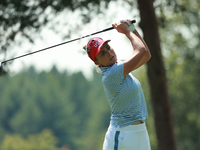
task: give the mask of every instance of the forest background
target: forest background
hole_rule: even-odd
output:
[[[72,73],[66,69],[63,73],[57,69],[54,65],[50,71],[37,71],[34,66],[22,70],[16,74],[9,74],[8,68],[12,64],[6,64],[5,69],[0,79],[0,150],[34,149],[43,150],[43,149],[84,150],[101,150],[105,133],[109,124],[110,111],[107,99],[104,93],[100,75],[92,67],[92,77],[89,79],[81,72]],[[199,105],[200,93],[199,94],[200,78],[200,45],[199,41],[200,37],[200,33],[199,29],[200,23],[199,19],[200,13],[200,1],[175,0],[161,1],[156,0],[153,2],[159,26],[159,33],[161,41],[162,53],[166,71],[173,118],[173,123],[176,140],[177,149],[184,150],[195,150],[200,149],[199,139],[200,135],[199,131],[200,127]],[[18,32],[20,32],[21,37],[25,37],[34,43],[34,38],[28,34],[33,33],[38,34],[42,30],[42,26],[47,25],[49,21],[45,16],[45,8],[50,7],[55,11],[52,15],[67,9],[74,11],[81,8],[83,9],[82,17],[85,24],[92,20],[92,15],[85,10],[95,9],[93,13],[102,14],[103,7],[108,8],[111,1],[93,1],[95,6],[91,7],[91,1],[86,1],[79,6],[79,2],[72,1],[53,3],[53,1],[37,1],[33,2],[21,1],[11,1],[5,0],[0,2],[1,10],[1,15],[0,34],[1,54],[7,58],[7,54],[11,51],[13,44],[20,44],[20,38],[16,39]],[[132,73],[137,77],[141,83],[144,91],[149,113],[149,117],[146,122],[151,142],[152,150],[158,149],[158,139],[155,132],[154,117],[147,75],[146,66]],[[129,12],[132,8],[136,10],[138,5],[135,1],[123,1],[131,6]],[[15,10],[19,12],[27,11],[27,13],[21,13],[17,14],[18,18],[13,18]],[[68,34],[70,37],[70,32],[75,31],[81,26],[78,23]],[[24,21],[19,25],[16,20],[21,18]],[[133,12],[132,16],[138,18],[137,13]],[[36,8],[41,8],[37,11],[32,11]]]

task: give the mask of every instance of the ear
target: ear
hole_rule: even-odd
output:
[[[96,60],[94,61],[95,65],[96,65],[100,66],[99,62]]]

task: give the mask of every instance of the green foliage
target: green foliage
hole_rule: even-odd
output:
[[[165,60],[167,68],[168,83],[171,102],[172,106],[172,110],[174,122],[175,131],[177,140],[177,145],[179,150],[196,150],[200,149],[199,141],[200,133],[199,135],[200,125],[200,119],[199,115],[200,111],[199,109],[200,101],[199,103],[200,95],[199,90],[200,86],[200,82],[199,78],[200,74],[200,69],[199,67],[200,61],[194,57],[188,57],[183,59],[181,54],[177,51],[171,51],[170,57],[166,57]],[[140,80],[145,96],[147,104],[149,114],[149,118],[147,120],[147,127],[151,143],[152,150],[157,150],[157,141],[155,133],[154,121],[154,117],[150,101],[150,97],[149,88],[146,75],[145,68],[143,67],[138,71],[133,74]]]
[[[110,114],[109,104],[105,95],[101,81],[101,75],[94,73],[94,79],[89,81],[80,73],[69,75],[66,73],[59,73],[55,67],[49,72],[36,73],[33,67],[28,70],[20,73],[12,77],[6,76],[1,78],[0,83],[0,93],[1,97],[0,104],[0,125],[1,133],[0,137],[2,142],[7,135],[8,134],[14,135],[16,134],[26,139],[32,134],[40,133],[47,128],[51,130],[58,139],[58,146],[61,147],[67,144],[72,149],[80,149],[84,150],[93,149],[101,149],[106,131],[109,124]],[[147,121],[147,125],[153,147],[157,146],[156,145],[152,114],[149,96],[148,83],[146,80],[146,76],[145,69],[143,68],[134,74],[141,81],[147,102],[150,117]]]
[[[93,15],[87,12],[93,12],[98,13],[102,12],[99,7],[100,3],[104,2],[104,7],[108,7],[107,6],[110,0],[86,0],[82,1],[64,0],[57,1],[51,0],[30,0],[32,1],[22,0],[18,1],[14,0],[2,0],[0,3],[0,32],[0,53],[5,53],[12,44],[13,43],[17,43],[19,44],[23,41],[17,40],[20,39],[22,40],[27,39],[33,43],[34,36],[45,26],[49,22],[56,18],[57,14],[67,9],[69,11],[74,11],[77,9],[85,10],[82,13],[82,22],[85,23],[90,21]],[[70,27],[71,30],[76,30],[77,26],[76,24],[73,24],[73,27]],[[64,34],[69,36],[70,32]],[[68,24],[67,22],[65,26]]]
[[[19,137],[18,140],[25,142],[30,139],[30,135],[34,135],[43,134],[44,129],[50,129],[57,139],[57,145],[55,146],[61,147],[68,144],[70,149],[84,150],[93,149],[102,149],[102,145],[107,128],[109,124],[110,111],[108,102],[103,90],[103,87],[101,81],[101,75],[94,73],[94,79],[88,81],[80,72],[69,76],[67,72],[59,73],[55,67],[49,72],[44,72],[36,73],[33,67],[12,77],[6,76],[0,78],[0,133],[1,147],[8,137],[11,138],[10,135],[14,138]],[[188,149],[195,150],[199,149],[198,142],[200,126],[199,117],[199,88],[200,83],[199,78],[200,71],[198,66],[199,62],[195,59],[186,59],[183,61],[177,60],[179,54],[178,53],[171,53],[171,57],[166,58],[168,73],[169,90],[171,99],[175,125],[175,130],[177,137],[178,147],[180,150],[184,150]],[[148,83],[146,75],[145,67],[142,68],[132,73],[138,78],[142,85],[146,100],[149,114],[149,117],[146,122],[151,142],[152,150],[157,150],[157,144],[154,126],[154,118],[150,101],[150,96]]]
[[[58,150],[60,149],[56,147],[57,140],[53,135],[51,131],[47,129],[43,130],[40,134],[35,134],[29,135],[25,140],[20,134],[8,135],[10,134],[5,135],[4,139],[3,140],[1,145],[0,146],[1,150],[20,150],[24,149],[29,150]]]
[[[170,3],[162,3],[164,7],[158,14],[157,12],[158,17],[165,17],[165,26],[160,27],[160,34],[162,42],[163,55],[165,56],[165,63],[167,71],[168,79],[169,90],[172,103],[172,107],[174,118],[175,126],[175,130],[177,138],[178,149],[183,150],[196,150],[200,148],[198,140],[200,136],[198,130],[200,129],[199,114],[200,112],[198,108],[200,95],[199,94],[199,88],[200,84],[199,79],[200,72],[199,68],[200,58],[200,44],[199,40],[200,34],[199,29],[200,23],[199,16],[200,0],[188,1],[190,0],[180,0],[178,1],[164,1]]]
[[[140,67],[140,68],[133,72],[133,75],[140,81],[144,94],[146,102],[148,112],[149,116],[150,117],[146,120],[146,124],[150,140],[151,145],[151,149],[154,150],[158,149],[157,148],[157,139],[155,131],[154,120],[154,116],[152,108],[149,86],[147,74],[146,71],[147,71],[146,67],[148,66],[143,65],[145,66]]]
[[[199,64],[199,60],[186,58],[181,62],[183,63],[173,61],[178,57],[178,52],[174,52],[168,60],[170,64],[168,71],[169,82],[169,86],[173,109],[174,118],[175,126],[175,131],[177,135],[177,139],[178,145],[180,150],[185,150],[189,149],[192,150],[196,150],[200,149],[199,141],[200,133],[198,132],[200,129],[200,119],[199,115],[200,111],[199,109],[200,101],[199,103],[200,95],[199,90],[200,86],[200,82],[199,77],[200,73]]]
[[[100,148],[103,141],[104,134],[108,126],[110,114],[108,102],[104,93],[100,75],[97,76],[95,82],[86,80],[82,73],[74,74],[70,76],[65,73],[59,73],[55,67],[48,73],[44,72],[38,73],[35,72],[34,68],[30,68],[28,71],[22,72],[12,77],[7,76],[0,78],[0,93],[1,97],[0,104],[0,130],[3,131],[0,136],[1,142],[6,134],[19,134],[26,139],[31,134],[39,133],[46,128],[50,129],[58,139],[58,143],[57,146],[69,145],[71,149],[80,149],[81,146],[84,149],[93,149],[90,147],[96,147],[98,142]]]
[[[49,128],[55,135],[58,139],[58,146],[70,145],[71,149],[97,149],[101,149],[103,138],[109,122],[110,111],[103,89],[100,76],[94,73],[95,81],[88,82],[81,73],[70,76],[66,73],[60,73],[54,68],[51,72],[47,72],[36,73],[33,67],[27,72],[23,72],[12,77],[7,76],[0,78],[0,141],[3,141],[7,134],[17,134],[23,142],[30,134],[41,133],[45,128]],[[200,35],[199,29],[200,23],[199,16],[200,0],[191,1],[187,0],[166,0],[164,1],[154,1],[154,4],[160,27],[160,33],[162,48],[165,59],[168,77],[170,97],[171,98],[175,124],[175,130],[177,137],[178,149],[183,150],[189,149],[194,150],[200,149],[198,141],[200,124],[199,119],[199,110],[197,106],[199,105],[199,81]],[[24,0],[18,1],[10,0],[12,1],[5,0],[0,2],[0,21],[1,30],[0,35],[0,41],[1,53],[5,53],[9,45],[16,40],[17,36],[22,35],[32,41],[30,34],[41,29],[42,26],[48,22],[52,17],[66,8],[72,10],[79,8],[82,10],[85,22],[91,21],[92,14],[87,12],[95,12],[97,15],[100,11],[101,1],[93,1],[89,0],[83,1],[32,1],[28,2]],[[150,117],[147,122],[147,125],[152,146],[152,150],[156,149],[156,140],[153,122],[153,116],[149,99],[150,96],[144,70],[136,74],[140,80],[142,84],[147,102]],[[103,1],[106,7],[110,1]],[[125,1],[132,5],[132,1]]]
[[[179,51],[179,58],[191,57],[195,57],[195,59],[199,59],[200,57],[200,41],[199,43],[200,35],[199,29],[200,23],[199,16],[200,0],[195,0],[191,2],[190,0],[186,0],[172,1],[167,0],[161,4],[163,4],[157,14],[158,18],[160,18],[164,17],[164,26],[160,26],[160,34],[162,42],[161,45],[162,45],[164,54],[165,54],[169,55],[171,51]]]

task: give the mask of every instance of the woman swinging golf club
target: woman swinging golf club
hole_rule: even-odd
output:
[[[147,62],[151,57],[151,55],[147,46],[135,28],[134,24],[132,24],[130,20],[123,20],[118,23],[111,24],[119,33],[124,34],[130,41],[134,50],[134,51],[128,60],[122,61],[118,60],[114,50],[108,43],[111,40],[104,40],[100,38],[92,38],[87,44],[84,48],[92,61],[100,68],[102,76],[102,81],[104,88],[106,94],[110,105],[111,111],[111,118],[109,127],[106,134],[103,146],[103,150],[150,150],[150,143],[148,133],[146,128],[145,121],[148,117],[148,114],[144,97],[142,89],[140,83],[130,72],[138,68]]]

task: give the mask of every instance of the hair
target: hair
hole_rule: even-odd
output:
[[[100,70],[100,66],[96,66],[96,72],[98,73],[102,73],[101,68]],[[87,48],[87,45],[84,45],[83,48],[87,53],[90,58]],[[95,56],[95,61],[97,61],[96,57]]]
[[[85,45],[84,44],[83,48],[86,52],[87,50],[87,46]]]
[[[90,50],[89,47],[88,49],[86,44],[85,46],[84,44],[83,48],[87,53],[89,57]]]
[[[87,53],[88,55],[88,57],[90,57],[89,54],[90,51],[87,47],[87,45],[84,45],[83,48]],[[96,57],[95,56],[95,61],[97,61]]]
[[[87,53],[90,58],[89,54],[89,50],[87,49],[87,45],[84,45],[83,48],[85,51],[86,53],[87,51]]]

